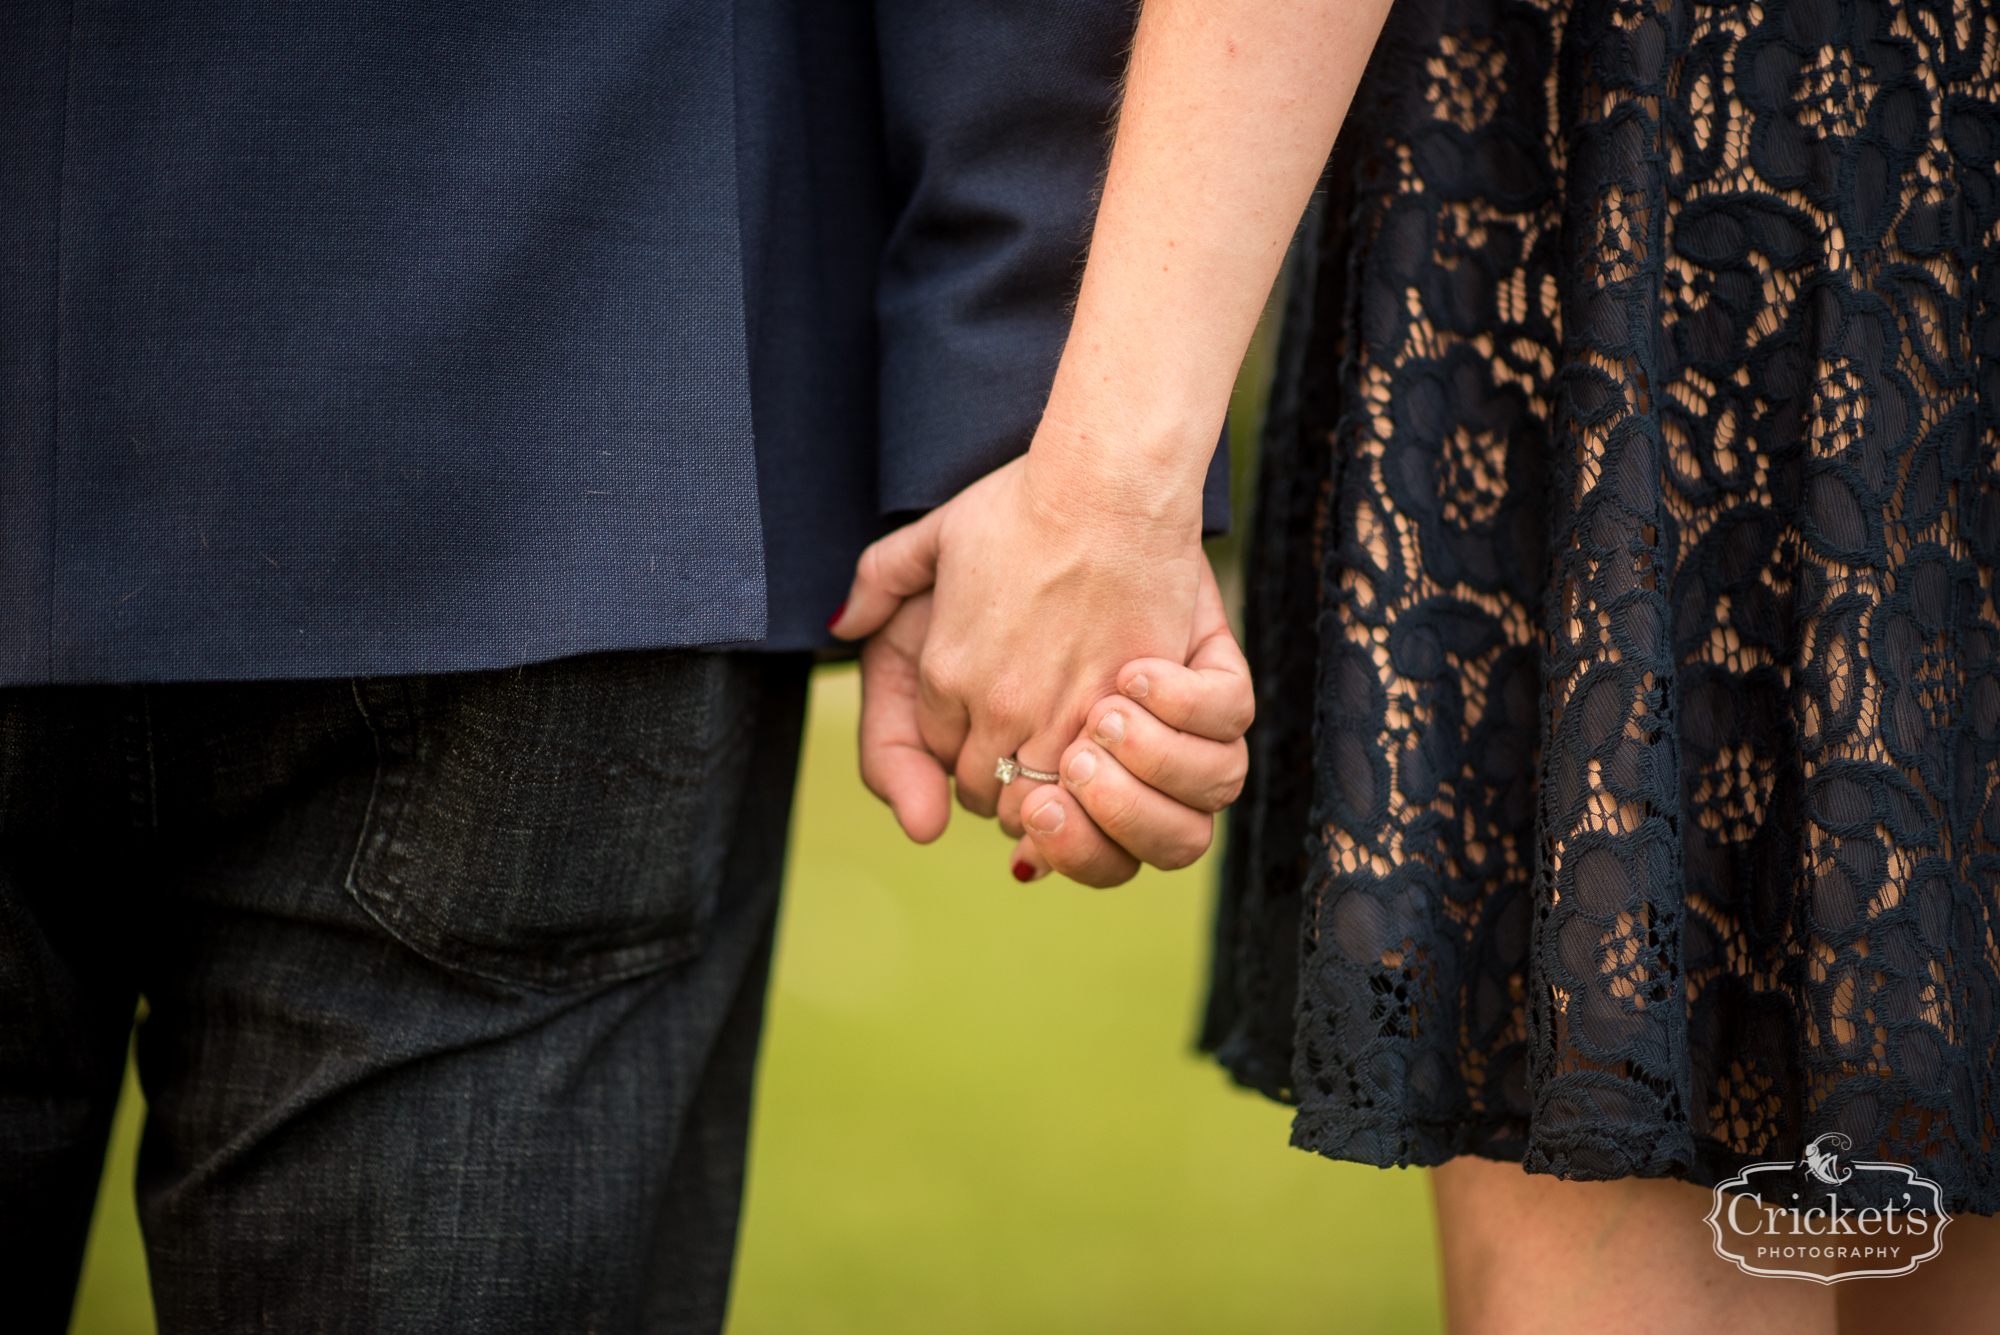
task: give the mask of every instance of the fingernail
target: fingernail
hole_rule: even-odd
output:
[[[1106,713],[1099,722],[1094,733],[1095,740],[1104,745],[1114,745],[1124,740],[1126,733],[1126,724],[1121,712],[1114,710]]]
[[[1051,800],[1038,809],[1029,819],[1029,823],[1037,832],[1050,835],[1060,832],[1065,822],[1066,814],[1060,801]]]
[[[1018,882],[1026,883],[1034,879],[1035,871],[1033,865],[1023,860],[1016,860],[1012,866],[1012,874]]]
[[[844,614],[847,604],[847,600],[843,600],[836,610],[828,620],[827,627],[830,630],[838,623]]]
[[[1125,694],[1135,699],[1142,699],[1147,696],[1149,689],[1149,681],[1145,675],[1141,674],[1133,677],[1123,688]]]
[[[1069,767],[1068,776],[1071,782],[1078,785],[1087,784],[1094,776],[1097,766],[1094,753],[1086,749],[1080,752],[1072,761]]]

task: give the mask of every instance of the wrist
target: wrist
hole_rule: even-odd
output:
[[[1024,459],[1024,482],[1034,503],[1059,523],[1089,530],[1199,537],[1206,476],[1221,426],[1200,421],[1103,423],[1059,413],[1053,400]]]

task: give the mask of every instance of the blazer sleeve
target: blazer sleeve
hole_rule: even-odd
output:
[[[1138,9],[1130,0],[876,0],[892,223],[876,297],[881,349],[880,505],[885,513],[931,508],[1026,449],[1041,415],[1066,336],[1111,135],[1116,96]],[[1213,532],[1228,528],[1227,435],[1210,468],[1204,499],[1204,527]]]

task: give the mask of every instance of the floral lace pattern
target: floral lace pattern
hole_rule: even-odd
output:
[[[1840,1130],[1860,1157],[1905,1161],[1944,1184],[1950,1209],[2000,1210],[1994,1079],[2000,993],[2000,434],[2000,176],[2000,3],[1403,0],[1391,14],[1304,239],[1266,445],[1247,628],[1261,695],[1250,786],[1233,827],[1205,1041],[1242,1080],[1299,1104],[1294,1143],[1339,1158],[1426,1165],[1471,1152],[1578,1179],[1673,1175],[1707,1183]]]

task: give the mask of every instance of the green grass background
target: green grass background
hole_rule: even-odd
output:
[[[1287,1148],[1288,1111],[1237,1089],[1189,1049],[1203,972],[1213,868],[1147,874],[1115,892],[1091,892],[1057,879],[1021,887],[1007,874],[1008,842],[992,825],[961,813],[938,845],[911,846],[855,777],[856,674],[834,667],[816,677],[759,1098],[751,1177],[730,1330],[736,1335],[828,1332],[1418,1332],[1438,1329],[1433,1239],[1423,1175],[1330,1162]],[[128,1078],[72,1329],[92,1335],[140,1335],[153,1325],[130,1190],[141,1101]]]

